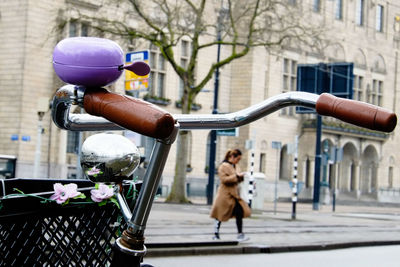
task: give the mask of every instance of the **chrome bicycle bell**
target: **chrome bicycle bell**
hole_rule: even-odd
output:
[[[82,169],[86,177],[93,182],[110,183],[118,183],[123,180],[132,179],[132,175],[135,170],[140,164],[140,154],[135,144],[125,137],[116,134],[104,133],[89,136],[83,143],[81,153],[81,163]]]

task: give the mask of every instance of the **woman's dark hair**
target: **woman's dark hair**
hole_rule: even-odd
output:
[[[228,159],[232,156],[236,157],[235,158],[242,155],[242,152],[238,149],[231,149],[227,151],[224,158],[224,161],[228,161]]]

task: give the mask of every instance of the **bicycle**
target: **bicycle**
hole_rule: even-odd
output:
[[[207,129],[211,130],[235,128],[245,125],[287,106],[301,106],[315,109],[318,114],[326,116],[331,116],[359,126],[379,131],[390,132],[396,127],[397,119],[396,115],[392,112],[376,106],[352,100],[341,99],[329,94],[318,95],[304,92],[288,92],[270,98],[260,103],[239,111],[227,114],[186,114],[173,115],[154,105],[139,99],[110,92],[101,87],[115,80],[118,74],[111,74],[112,78],[98,82],[93,76],[97,71],[82,74],[72,69],[64,70],[58,75],[65,81],[72,84],[68,84],[60,88],[56,93],[53,100],[52,117],[55,124],[62,129],[77,131],[98,131],[127,129],[155,139],[155,143],[137,200],[132,212],[127,204],[122,194],[118,190],[117,195],[127,226],[120,238],[116,240],[112,266],[149,266],[141,264],[147,249],[144,241],[146,224],[151,208],[170,149],[176,138],[179,130],[190,130]],[[118,184],[129,176],[131,172],[137,165],[137,160],[127,160],[133,152],[127,152],[120,155],[107,154],[101,164],[95,148],[101,145],[98,140],[83,154],[83,158],[91,158],[82,164],[87,170],[95,166],[104,169],[104,173],[113,173],[113,175],[104,175],[88,176],[92,181]],[[88,114],[70,114],[71,105],[77,104],[84,108]],[[146,66],[140,64],[136,66],[142,74],[149,71]],[[80,39],[78,43],[73,45],[88,46]],[[103,164],[112,161],[109,171]],[[109,135],[111,141],[120,142],[113,135]],[[125,168],[130,169],[125,174],[121,171]],[[73,84],[81,84],[83,78],[85,86]],[[94,71],[88,67],[88,71]]]

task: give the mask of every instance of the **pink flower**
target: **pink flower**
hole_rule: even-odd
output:
[[[91,199],[95,202],[101,202],[106,199],[113,197],[114,193],[114,192],[113,188],[108,186],[104,184],[99,184],[98,187],[98,189],[92,189],[91,192]]]
[[[93,176],[95,177],[99,174],[103,174],[103,172],[99,169],[96,168],[96,166],[92,167],[94,168],[90,168],[87,172],[87,175]]]
[[[58,204],[62,204],[69,200],[68,199],[76,197],[80,195],[81,193],[77,191],[77,185],[73,183],[63,185],[60,183],[55,183],[54,186],[54,192],[55,192],[50,198],[50,199],[55,200]]]

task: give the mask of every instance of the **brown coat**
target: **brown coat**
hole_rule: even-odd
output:
[[[219,185],[215,200],[212,207],[210,216],[220,221],[226,221],[233,217],[234,217],[233,212],[236,203],[235,199],[237,199],[243,210],[243,217],[249,217],[251,213],[251,210],[248,205],[244,200],[240,198],[238,185],[240,182],[236,174],[237,172],[232,164],[227,162],[223,162],[218,169],[218,175],[220,179],[220,185]]]

